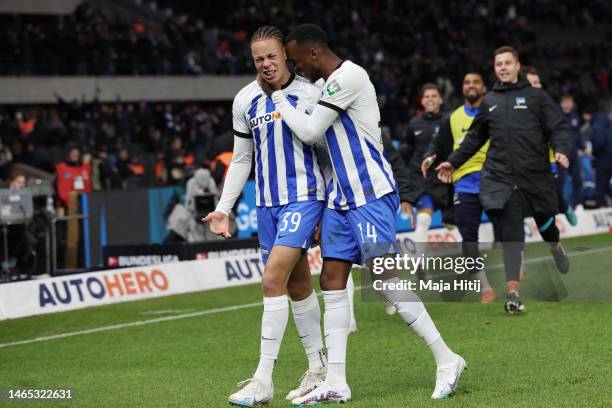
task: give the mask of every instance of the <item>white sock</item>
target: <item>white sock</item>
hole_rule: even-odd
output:
[[[328,365],[326,377],[326,382],[333,385],[337,386],[341,386],[346,384],[346,363],[329,363]]]
[[[354,295],[355,287],[352,275],[352,271],[348,277],[346,288],[348,293],[350,314],[351,322],[357,320],[355,319],[354,304]]]
[[[289,308],[287,295],[282,295],[275,297],[263,297],[264,309],[262,318],[261,337],[260,360],[256,371],[253,377],[264,383],[269,384],[272,382],[272,372],[277,358],[284,333],[287,325]]]
[[[342,290],[322,291],[325,306],[324,321],[324,330],[329,364],[326,378],[326,382],[336,385],[342,385],[346,384],[346,357],[347,343],[350,320],[350,316],[349,303],[347,289]]]
[[[414,255],[418,257],[424,254],[426,250],[427,236],[430,226],[431,226],[432,218],[430,214],[422,212],[416,214],[417,216],[415,230],[415,247],[417,252]]]
[[[483,269],[481,270],[480,270],[474,274],[475,279],[479,280],[481,285],[481,292],[492,289],[492,287],[491,287],[484,269]]]
[[[326,357],[322,349],[315,352],[307,354],[309,365],[309,371],[318,371],[324,368],[328,365]]]
[[[321,313],[319,303],[314,289],[310,296],[300,301],[291,301],[292,308],[295,324],[309,362],[309,370],[316,369],[326,366],[326,359],[323,350],[323,343],[321,331]]]
[[[457,356],[446,344],[441,336],[431,344],[429,346],[434,356],[434,358],[438,367],[444,365],[450,364],[454,362]]]
[[[445,343],[419,297],[414,292],[405,290],[396,290],[394,291],[386,290],[381,291],[386,300],[396,306],[398,312],[402,318],[411,328],[430,348],[438,366],[454,362],[455,355]],[[386,281],[399,283],[400,279],[396,277]]]
[[[418,304],[418,305],[412,302],[408,304],[413,306],[412,314],[413,314],[419,309],[423,310],[420,315],[410,326],[415,333],[424,340],[425,343],[430,347],[437,365],[438,366],[449,364],[455,360],[456,354],[447,346],[436,327],[433,321],[427,312],[422,303]]]

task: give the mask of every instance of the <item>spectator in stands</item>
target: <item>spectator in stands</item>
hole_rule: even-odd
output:
[[[10,165],[13,159],[13,155],[10,148],[2,142],[2,139],[0,139],[0,178],[5,178],[6,176],[8,166]]]
[[[119,149],[116,165],[118,178],[119,176],[120,186],[123,186],[126,179],[131,177],[135,177],[144,175],[144,167],[139,163],[137,159],[130,156],[130,151],[126,148]]]
[[[476,7],[471,2],[433,1],[419,13],[414,14],[414,4],[410,2],[354,2],[354,9],[347,13],[341,2],[325,4],[326,15],[334,15],[336,19],[321,19],[321,3],[316,1],[303,4],[298,15],[292,7],[277,7],[269,0],[255,0],[232,5],[220,4],[212,8],[205,2],[167,2],[175,11],[174,15],[159,14],[153,18],[164,25],[162,30],[150,30],[146,23],[121,15],[106,15],[89,2],[82,2],[72,15],[54,16],[6,15],[0,26],[0,53],[4,58],[0,73],[19,75],[36,73],[46,75],[132,75],[155,74],[160,75],[241,74],[252,72],[252,61],[244,46],[249,30],[271,20],[288,27],[299,21],[321,20],[329,33],[332,44],[344,57],[367,67],[374,83],[387,102],[380,106],[388,113],[407,111],[410,118],[418,106],[415,83],[436,82],[445,92],[461,81],[460,75],[468,67],[487,66],[488,52],[499,43],[514,43],[526,60],[548,73],[548,88],[554,96],[571,92],[579,103],[591,94],[607,94],[610,90],[609,72],[611,63],[608,57],[611,37],[603,30],[588,31],[583,28],[607,23],[607,13],[601,13],[602,1],[581,2],[572,13],[562,12],[552,21],[543,2],[536,2],[531,7],[483,4]],[[535,41],[536,28],[542,23],[564,28],[565,38]],[[396,132],[404,120],[400,116],[384,114],[382,121]],[[472,26],[482,30],[479,47],[472,47],[470,42]],[[146,1],[140,5],[132,4],[134,13],[151,17]],[[409,110],[399,108],[407,102]],[[599,35],[598,41],[593,41],[593,35]]]
[[[134,114],[134,108],[133,104],[129,104],[124,108],[123,104],[117,103],[115,109],[115,124],[116,134],[118,139],[121,144],[127,145],[131,143],[132,134],[131,134],[133,129],[135,130],[136,126]]]
[[[572,145],[569,159],[570,163],[569,169],[559,168],[559,174],[563,186],[567,174],[571,176],[572,188],[571,200],[568,204],[574,208],[582,208],[582,187],[581,164],[578,156],[584,154],[584,145],[582,141],[580,130],[581,125],[579,116],[575,110],[574,98],[570,95],[566,94],[561,97],[560,106],[563,113],[570,126],[572,139]]]
[[[53,172],[55,168],[49,150],[39,145],[38,146],[31,140],[23,142],[23,145],[20,141],[15,144],[15,152],[17,149],[21,150],[20,155],[14,154],[19,157],[15,160],[49,172]]]
[[[170,147],[165,156],[165,179],[167,183],[171,185],[179,183],[185,176],[187,168],[194,164],[194,156],[184,149],[182,140],[179,136],[175,136],[171,142]]]
[[[540,76],[538,71],[534,66],[524,65],[521,70],[523,74],[524,74],[531,85],[532,87],[537,88],[543,88]]]
[[[16,170],[11,171],[11,175],[9,179],[9,188],[13,190],[17,190],[25,188],[27,183],[27,177],[26,173],[20,170],[16,169]]]
[[[81,158],[82,153],[80,147],[75,144],[70,144],[67,150],[67,154],[65,160],[56,165],[56,182],[58,201],[58,208],[68,209],[70,205],[70,197],[72,192],[81,193],[88,193],[92,191],[92,187],[91,164],[87,163],[82,163]]]
[[[20,132],[21,136],[25,138],[29,137],[34,131],[36,126],[37,120],[36,116],[33,115],[29,110],[22,114],[19,110],[15,115],[17,124]]]
[[[147,135],[146,150],[151,153],[157,153],[163,151],[163,143],[161,130],[152,125],[149,125],[147,131]]]
[[[593,156],[591,136],[592,130],[592,123],[594,112],[598,111],[595,105],[589,104],[584,109],[582,113],[582,125],[580,129],[581,136],[581,140],[584,146],[584,154],[581,158],[581,169],[583,184],[582,192],[584,207],[593,208],[597,207],[597,196],[595,186],[595,177],[593,167]]]
[[[129,152],[125,147],[122,147],[117,154],[117,173],[119,177],[121,183],[127,178],[136,175],[135,167]]]
[[[227,151],[223,151],[216,156],[214,158],[210,165],[212,172],[214,180],[218,185],[222,185],[230,165],[233,155],[233,151],[229,150]]]
[[[195,128],[193,131],[193,138],[197,161],[201,162],[208,157],[210,151],[215,137],[212,120],[202,114],[198,114],[195,120]]]
[[[598,112],[594,114],[591,126],[591,135],[596,182],[597,200],[599,206],[608,206],[607,197],[612,197],[612,192],[610,188],[610,183],[612,176],[612,128],[610,124],[610,119],[605,112]]]
[[[111,166],[109,162],[108,150],[106,146],[100,146],[97,150],[95,155],[92,159],[92,190],[97,191],[110,188],[110,180]]]
[[[214,179],[218,186],[221,188],[223,183],[233,155],[233,132],[227,131],[217,135],[213,141],[211,149],[212,154],[211,155],[212,159],[209,166]]]

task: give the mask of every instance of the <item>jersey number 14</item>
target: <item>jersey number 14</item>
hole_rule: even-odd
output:
[[[358,223],[357,226],[359,229],[361,237],[361,242],[371,242],[376,243],[377,237],[376,232],[375,225],[368,222],[367,221],[365,230],[366,234],[364,239],[364,233],[362,223]]]

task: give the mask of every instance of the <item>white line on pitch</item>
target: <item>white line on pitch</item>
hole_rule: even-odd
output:
[[[210,309],[194,312],[177,315],[145,320],[106,326],[78,331],[38,337],[31,339],[10,342],[4,343],[0,343],[0,348],[15,346],[47,341],[64,338],[82,335],[121,329],[125,328],[141,326],[157,323],[182,319],[226,312],[262,306],[262,301],[253,303]],[[361,290],[362,287],[355,287],[355,290]],[[317,295],[322,296],[319,292]]]
[[[604,247],[600,248],[596,248],[588,249],[587,250],[568,253],[568,257],[570,258],[584,255],[588,255],[601,252],[608,252],[612,251],[612,248],[608,247]],[[552,255],[543,256],[531,258],[527,258],[524,262],[525,264],[529,264],[542,262],[547,261],[553,261]],[[504,263],[500,263],[489,266],[487,269],[491,269],[500,268],[504,267]]]
[[[237,305],[220,308],[210,309],[189,313],[152,319],[112,325],[78,331],[38,337],[31,339],[17,341],[4,343],[0,343],[0,348],[34,343],[82,335],[121,329],[132,327],[142,326],[150,324],[201,316],[226,312],[262,306],[263,302],[256,302],[247,304]],[[357,286],[354,290],[361,290],[362,286]],[[318,292],[316,296],[322,296]]]
[[[167,310],[147,310],[140,313],[142,315],[160,315],[164,314],[171,315],[176,315],[185,313],[194,312],[194,309],[169,309]]]
[[[0,344],[0,348],[34,343],[82,335],[133,327],[142,326],[150,324],[176,320],[193,317],[232,311],[260,306],[262,305],[262,302],[245,304],[205,310],[195,312],[172,316],[163,317],[152,319],[112,325],[78,331],[46,336],[38,337],[32,339],[3,343]]]

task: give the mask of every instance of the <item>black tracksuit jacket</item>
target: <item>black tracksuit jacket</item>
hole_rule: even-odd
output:
[[[439,132],[443,122],[447,119],[447,115],[440,113],[428,113],[424,115],[412,118],[409,124],[409,131],[403,143],[400,147],[400,154],[408,166],[409,180],[408,189],[405,194],[406,200],[414,205],[422,194],[430,194],[434,202],[436,208],[445,208],[449,206],[449,187],[438,180],[436,174],[433,170],[436,166],[431,166],[427,178],[423,177],[420,167],[425,154],[432,140]]]
[[[486,210],[502,209],[512,193],[514,189],[520,190],[534,214],[551,215],[558,212],[557,198],[549,160],[549,147],[569,157],[571,143],[570,128],[559,108],[544,90],[532,87],[524,77],[520,76],[518,82],[514,84],[497,83],[484,97],[480,110],[461,146],[450,155],[448,160],[455,168],[459,167],[481,148],[490,138],[490,145],[481,175],[481,184],[480,199]]]

